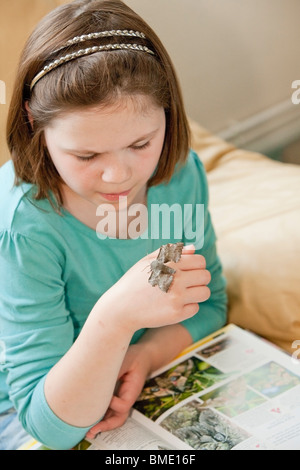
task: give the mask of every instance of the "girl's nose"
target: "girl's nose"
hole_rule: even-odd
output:
[[[111,157],[108,162],[104,166],[102,174],[102,178],[103,182],[108,183],[113,183],[120,184],[125,182],[129,180],[131,176],[131,171],[130,166],[126,163],[125,158]]]

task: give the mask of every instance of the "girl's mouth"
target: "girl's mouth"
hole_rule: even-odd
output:
[[[116,201],[121,197],[127,197],[129,195],[130,191],[131,190],[129,190],[119,193],[100,193],[101,196],[106,199],[110,201]]]

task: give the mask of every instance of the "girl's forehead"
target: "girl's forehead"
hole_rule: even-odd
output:
[[[82,121],[88,120],[91,124],[97,120],[103,120],[108,121],[112,119],[140,119],[153,119],[164,111],[162,107],[157,105],[152,98],[145,95],[134,95],[127,97],[122,97],[108,104],[96,104],[92,106],[75,108],[63,110],[52,121],[49,127],[56,127],[56,124],[68,123],[67,121],[74,123]]]
[[[148,107],[137,107],[135,102],[119,103],[106,107],[100,106],[87,109],[81,108],[71,111],[63,115],[52,121],[51,125],[45,129],[45,134],[47,139],[54,139],[63,147],[67,149],[73,149],[74,147],[82,149],[97,149],[99,153],[99,143],[101,140],[101,151],[106,151],[114,147],[124,147],[135,142],[152,137],[160,131],[164,132],[165,128],[165,113],[162,107],[154,106],[151,100],[147,100]]]

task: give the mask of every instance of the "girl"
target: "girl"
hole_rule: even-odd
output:
[[[18,426],[50,448],[67,449],[78,443],[87,433],[91,436],[121,425],[125,421],[149,374],[171,360],[188,345],[224,325],[226,313],[225,284],[215,246],[215,237],[208,210],[207,184],[203,166],[196,155],[189,149],[189,130],[178,83],[169,57],[157,36],[144,21],[121,1],[77,0],[56,9],[41,21],[29,39],[22,54],[8,120],[7,137],[12,159],[0,171],[0,229],[1,403],[2,448],[14,449],[26,436],[16,440]],[[168,293],[148,283],[150,264],[156,259],[160,245],[182,241],[186,246],[178,263],[167,263],[176,270]],[[163,202],[164,208],[183,209],[188,205],[190,218],[178,216],[172,228],[171,217],[160,228],[153,211]],[[194,241],[186,234],[187,224],[194,220],[199,205],[204,205],[203,220],[197,222]]]

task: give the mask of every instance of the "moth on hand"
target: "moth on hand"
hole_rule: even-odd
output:
[[[176,270],[164,264],[170,261],[172,261],[176,263],[180,260],[184,244],[181,242],[177,242],[179,243],[162,245],[156,260],[153,261],[150,266],[151,274],[148,281],[153,287],[157,285],[164,292],[168,292],[170,286],[173,280],[174,275]]]

